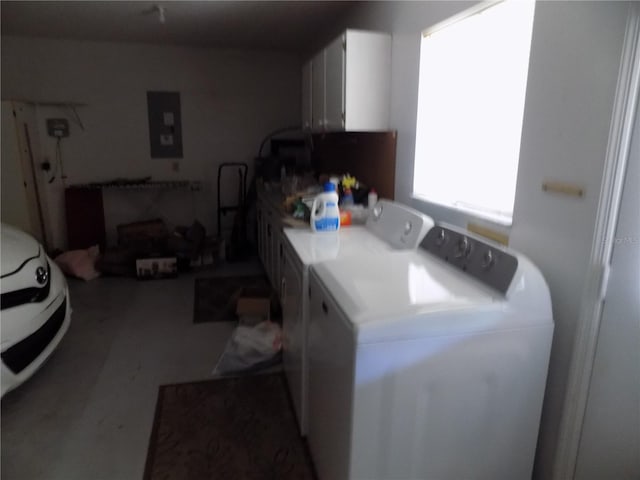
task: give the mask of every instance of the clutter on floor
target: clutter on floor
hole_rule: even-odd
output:
[[[275,366],[281,362],[282,342],[282,330],[280,324],[265,320],[253,325],[247,325],[241,324],[237,326],[212,372],[214,376],[223,376],[253,372]]]
[[[224,321],[236,321],[238,301],[241,297],[250,298],[266,298],[270,299],[271,318],[277,318],[277,299],[272,299],[271,290],[268,279],[263,275],[255,275],[251,276],[234,276],[199,278],[195,279],[194,316],[194,323]]]
[[[151,219],[117,226],[117,246],[107,248],[100,254],[98,245],[86,250],[71,250],[54,257],[65,274],[86,280],[94,278],[101,274],[136,277],[140,279],[154,279],[175,277],[178,273],[188,271],[194,268],[213,267],[224,255],[224,246],[222,242],[206,234],[205,227],[196,221],[190,226],[178,226],[171,233],[162,219]]]
[[[210,381],[160,386],[154,422],[145,467],[144,480],[153,480],[169,478],[219,478],[250,479],[275,478],[281,480],[310,480],[315,478],[312,463],[303,439],[298,434],[295,417],[290,405],[285,380],[281,373],[218,379]]]
[[[136,271],[138,279],[147,279],[170,278],[177,276],[178,272],[177,261],[176,257],[153,257],[149,258],[136,259]]]
[[[92,280],[100,276],[100,272],[96,268],[96,263],[99,257],[99,246],[97,245],[86,249],[71,250],[60,254],[55,257],[54,261],[65,275],[71,276],[77,278],[87,281]]]
[[[194,313],[194,323],[206,321],[237,321],[238,323],[229,340],[213,371],[213,375],[220,376],[251,372],[270,367],[281,363],[282,339],[281,318],[279,302],[269,286],[267,278],[263,275],[254,276],[218,277],[196,279],[195,286]]]

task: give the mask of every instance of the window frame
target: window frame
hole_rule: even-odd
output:
[[[413,155],[411,186],[411,192],[410,196],[413,201],[429,210],[434,208],[441,209],[450,214],[446,216],[469,219],[478,219],[509,229],[513,224],[513,215],[515,208],[515,195],[514,199],[514,207],[510,216],[494,214],[489,211],[461,205],[455,205],[445,202],[440,202],[415,191],[416,153],[416,148],[418,127],[420,82],[418,79],[418,94],[416,100],[416,126]],[[421,31],[420,40],[421,45],[424,38],[461,21],[465,20],[495,6],[505,2],[507,0],[489,0],[481,2],[458,13]],[[526,84],[529,75],[527,70],[527,78],[525,82],[525,108],[526,106]],[[535,6],[536,0],[530,0],[533,4],[534,19],[535,17]],[[419,57],[418,59],[418,68],[421,69]],[[517,196],[517,174],[516,177],[516,192]],[[523,109],[523,124],[524,122],[524,107]],[[531,34],[533,37],[533,23]],[[523,136],[521,130],[520,141]],[[531,46],[528,54],[531,55]]]

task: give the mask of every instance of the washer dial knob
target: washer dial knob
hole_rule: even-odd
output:
[[[455,257],[458,258],[468,257],[471,252],[471,244],[469,240],[465,235],[458,242],[455,252]]]
[[[495,256],[491,249],[487,250],[483,256],[483,258],[481,266],[484,270],[487,270],[491,268],[495,262]]]

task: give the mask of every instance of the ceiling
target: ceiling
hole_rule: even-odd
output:
[[[342,1],[98,1],[1,1],[1,30],[3,35],[12,35],[99,41],[135,42],[225,48],[240,48],[277,50],[305,53],[317,42],[316,37],[324,32],[351,7],[358,2]]]

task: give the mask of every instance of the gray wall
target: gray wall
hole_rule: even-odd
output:
[[[509,228],[489,225],[510,235],[510,245],[528,255],[541,269],[551,289],[556,327],[535,472],[537,478],[550,479],[569,366],[585,281],[590,269],[588,264],[591,248],[628,5],[624,2],[538,2],[536,7],[513,225]],[[451,2],[368,2],[352,11],[343,27],[377,29],[393,33],[393,49],[391,127],[398,130],[396,196],[399,201],[414,205],[436,219],[464,226],[473,218],[412,199],[413,165],[420,37],[422,30],[468,7],[474,3]],[[581,185],[587,193],[582,199],[542,193],[541,185],[544,180],[557,180]]]
[[[182,192],[148,193],[107,192],[104,197],[108,238],[113,240],[115,224],[161,216],[170,224],[189,224],[197,217],[211,233],[215,224],[217,167],[221,162],[238,161],[251,163],[264,136],[277,128],[300,123],[300,62],[297,56],[289,54],[112,43],[33,39],[2,36],[2,98],[53,101],[69,100],[87,104],[77,110],[85,127],[84,131],[71,122],[71,136],[62,142],[64,164],[68,184],[107,180],[118,177],[133,178],[151,175],[154,180],[186,179],[203,181],[206,189],[198,195]],[[150,159],[146,95],[147,90],[179,91],[181,95],[184,159]],[[58,180],[45,186],[44,199],[48,202],[53,234],[54,246],[64,248],[66,241],[62,183]],[[70,116],[68,112],[59,108],[38,107],[40,141],[44,158],[54,159],[54,140],[46,135],[45,118]],[[237,198],[237,182],[234,176],[224,183],[223,199],[235,202]]]
[[[543,271],[551,290],[556,327],[539,444],[537,478],[550,478],[551,461],[555,451],[571,357],[586,279],[593,269],[589,264],[608,138],[625,28],[627,5],[607,2],[580,3],[562,2],[540,2],[536,10],[517,190],[511,239],[513,247],[525,251]],[[585,197],[581,199],[556,196],[542,192],[540,184],[549,179],[571,182],[585,187]]]

